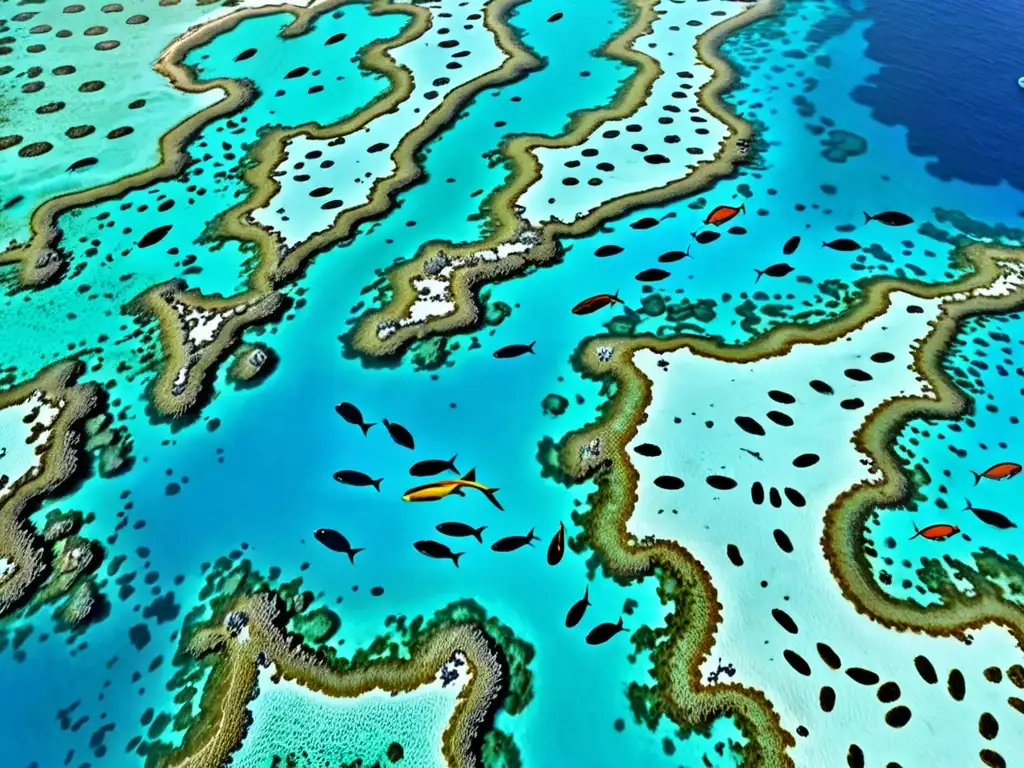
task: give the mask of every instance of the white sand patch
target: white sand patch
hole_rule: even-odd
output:
[[[414,77],[414,87],[410,96],[393,111],[378,117],[359,130],[338,139],[320,140],[301,135],[288,143],[286,156],[274,173],[281,187],[266,206],[250,214],[257,223],[277,233],[288,248],[294,247],[314,234],[328,229],[339,215],[368,202],[375,182],[393,174],[396,168],[391,156],[404,136],[413,130],[438,108],[446,96],[456,88],[489,71],[499,68],[506,57],[482,21],[486,0],[443,0],[423,5],[432,10],[433,22],[429,30],[418,39],[391,51],[398,64],[409,69]],[[324,189],[331,191],[311,198],[310,192]],[[319,156],[307,157],[312,152],[320,152]]]
[[[677,540],[708,568],[723,608],[723,619],[702,670],[705,681],[721,662],[735,666],[735,676],[720,679],[760,688],[780,713],[782,725],[793,734],[803,725],[810,733],[798,737],[792,756],[797,766],[842,766],[850,743],[862,748],[867,766],[965,766],[978,764],[979,749],[994,748],[1006,758],[1021,746],[1012,733],[1020,715],[1007,707],[1007,696],[1016,691],[1008,681],[993,685],[982,677],[983,668],[1017,663],[1022,657],[1007,632],[991,626],[973,634],[973,644],[889,630],[856,612],[834,581],[821,547],[825,509],[843,490],[875,472],[850,441],[868,413],[891,396],[922,394],[924,384],[911,369],[911,350],[938,315],[939,303],[894,293],[889,312],[855,332],[826,345],[798,345],[785,355],[749,364],[726,363],[696,356],[686,349],[662,357],[643,350],[635,362],[654,383],[649,417],[630,446],[651,442],[664,450],[659,458],[629,454],[640,471],[639,504],[628,528],[639,538],[648,535]],[[860,666],[900,685],[899,701],[882,704],[875,695],[879,686],[856,683],[845,670]],[[979,736],[978,723],[981,712],[991,712],[1002,725],[1000,736],[990,743]],[[956,702],[945,690],[950,669],[959,668],[966,681],[966,698]],[[938,685],[928,685],[914,668],[917,655],[928,657],[939,675]],[[885,722],[886,711],[903,704],[913,713],[908,725],[896,729]],[[823,661],[815,645],[826,642],[841,658],[843,670],[834,672]],[[681,491],[664,491],[652,483],[661,474],[677,475],[687,483]],[[733,490],[714,490],[705,480],[710,474],[730,477],[739,483]],[[836,707],[827,715],[818,703],[823,685],[835,689]],[[783,656],[788,648],[810,665],[810,677],[798,673]],[[734,419],[749,416],[765,429],[763,437],[744,431]],[[777,607],[793,619],[799,631],[791,635],[772,615]],[[810,452],[820,457],[820,462],[805,468],[794,467],[794,458]],[[808,384],[813,378],[829,383],[836,394],[821,395]],[[768,391],[783,391],[797,399],[792,405],[772,400]],[[750,488],[755,481],[762,484],[766,500],[755,505]],[[736,545],[744,563],[738,567],[727,556],[727,546]],[[783,531],[793,546],[788,554],[777,542],[774,531]],[[807,501],[799,507],[784,491],[795,488]],[[872,354],[891,352],[891,362],[872,361]],[[870,373],[871,381],[857,381],[854,369]],[[908,304],[923,307],[924,313],[908,314]],[[864,404],[854,408],[840,405],[855,398]],[[913,535],[912,518],[907,516],[907,536]],[[928,542],[941,557],[942,543]],[[668,360],[667,372],[656,364]],[[789,415],[792,426],[779,425]],[[759,452],[761,461],[743,450]]]
[[[570,223],[609,200],[648,189],[655,189],[688,176],[699,164],[712,161],[727,135],[727,127],[698,106],[697,95],[714,73],[697,58],[696,38],[719,23],[742,12],[752,4],[727,0],[690,1],[686,2],[662,2],[657,7],[660,14],[650,33],[636,40],[633,47],[659,61],[663,70],[645,104],[631,116],[602,124],[582,145],[566,148],[541,148],[534,151],[543,168],[542,177],[519,198],[526,211],[526,219],[533,227],[552,220]]]
[[[244,768],[265,768],[271,756],[315,747],[336,762],[349,763],[360,757],[367,766],[379,760],[383,764],[390,764],[385,755],[389,745],[394,742],[402,746],[405,754],[400,764],[423,768],[446,768],[441,749],[443,733],[454,710],[456,698],[471,678],[468,665],[460,652],[460,665],[456,667],[450,662],[444,668],[458,670],[458,678],[446,685],[440,670],[434,681],[410,692],[395,695],[377,688],[355,698],[334,698],[312,691],[293,681],[272,682],[273,666],[260,670],[259,695],[251,707],[253,721],[241,750],[232,757],[232,764]]]
[[[40,391],[35,391],[26,400],[0,410],[0,488],[0,502],[10,495],[12,487],[23,478],[37,476],[42,470],[43,457],[54,424],[60,413],[60,408],[49,403]]]

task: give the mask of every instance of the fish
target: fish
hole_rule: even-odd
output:
[[[318,528],[314,533],[314,537],[322,544],[329,549],[333,551],[345,554],[349,557],[350,562],[354,564],[354,559],[356,554],[365,550],[365,548],[353,548],[345,536],[333,529],[327,528]]]
[[[974,484],[976,487],[982,478],[991,479],[997,481],[1014,477],[1022,471],[1022,465],[1010,462],[1002,462],[994,465],[981,473],[971,471],[975,478]]]
[[[362,429],[364,436],[368,433],[369,429],[377,423],[366,423],[359,409],[353,404],[346,402],[341,402],[335,406],[336,412],[347,422],[358,426]]]
[[[403,501],[416,502],[435,501],[443,498],[451,494],[464,495],[462,488],[474,488],[482,492],[493,505],[503,512],[503,508],[497,500],[495,494],[500,489],[488,487],[476,481],[475,468],[470,471],[460,478],[435,481],[409,489],[403,496]]]
[[[586,637],[587,644],[596,645],[606,642],[620,632],[625,631],[622,618],[620,617],[619,621],[615,624],[607,622],[598,625],[591,630]]]
[[[691,234],[698,243],[703,245],[713,242],[721,237],[720,233],[713,231],[704,231],[702,232],[695,232]]]
[[[491,545],[491,550],[497,552],[511,552],[519,549],[527,545],[532,546],[532,542],[540,539],[535,534],[535,529],[531,528],[528,534],[524,536],[519,535],[509,536],[498,540]]]
[[[667,252],[660,255],[658,258],[658,263],[672,263],[683,259],[690,256],[690,245],[688,245],[685,252],[676,250]]]
[[[662,280],[670,276],[670,273],[660,268],[650,268],[638,273],[635,277],[638,281],[647,282],[653,282]]]
[[[446,471],[450,471],[459,474],[459,472],[454,463],[457,457],[457,453],[448,461],[432,459],[417,462],[410,467],[409,472],[410,476],[422,477],[433,476]]]
[[[1017,527],[1015,523],[1010,520],[1003,514],[995,511],[973,507],[969,499],[965,499],[966,503],[965,511],[972,511],[978,519],[987,524],[996,528],[1003,529],[1013,528]]]
[[[499,359],[515,358],[528,353],[534,355],[534,346],[536,342],[532,342],[528,345],[520,344],[516,344],[505,346],[493,353],[493,357]]]
[[[632,223],[629,226],[634,229],[648,229],[658,224],[659,220],[653,217],[644,217]]]
[[[583,300],[573,307],[572,313],[578,315],[585,315],[590,314],[609,305],[625,303],[618,297],[618,290],[613,295],[607,294],[599,294]]]
[[[793,236],[783,245],[783,254],[787,256],[791,255],[796,251],[800,244],[801,240],[800,236]]]
[[[414,440],[410,432],[400,424],[384,419],[381,421],[388,431],[393,441],[400,446],[410,449],[414,449]]]
[[[745,204],[741,204],[739,208],[723,205],[717,207],[710,212],[704,221],[704,224],[710,224],[719,226],[731,220],[741,212],[745,213]]]
[[[741,448],[741,450],[747,453],[759,461],[764,461],[760,453],[746,448]]]
[[[561,560],[564,554],[565,548],[565,531],[564,524],[560,522],[558,530],[550,542],[547,552],[547,560],[549,565],[553,566],[558,564]]]
[[[822,247],[828,247],[834,250],[845,252],[853,251],[858,249],[861,247],[859,243],[849,238],[841,238],[829,242],[823,241],[822,243]]]
[[[594,255],[598,257],[607,257],[616,255],[624,250],[623,247],[612,244],[607,244],[597,248]]]
[[[914,219],[903,213],[895,211],[887,211],[877,214],[871,215],[866,212],[863,213],[866,224],[872,221],[877,221],[886,225],[895,227],[908,225],[914,222]]]
[[[766,275],[770,277],[783,277],[794,271],[794,267],[786,263],[778,263],[770,266],[763,270],[755,270],[757,276],[754,283],[758,282],[761,277]]]
[[[380,484],[384,478],[374,480],[364,473],[353,470],[341,470],[334,473],[333,477],[337,482],[357,487],[372,486],[380,493]]]
[[[435,559],[451,559],[455,566],[459,568],[459,559],[465,552],[453,553],[450,548],[443,544],[432,540],[421,540],[414,543],[414,547],[417,551],[426,556]]]
[[[465,523],[457,522],[445,522],[437,525],[435,528],[441,534],[452,537],[467,537],[471,536],[477,539],[478,542],[482,543],[482,533],[488,526],[482,526],[478,528],[473,528]]]
[[[582,619],[587,607],[591,605],[589,601],[589,584],[585,590],[584,596],[571,607],[567,613],[564,625],[568,628],[574,628]]]
[[[917,525],[913,524],[915,533],[910,540],[922,536],[927,539],[942,542],[961,531],[957,526],[948,524],[932,524],[922,529],[918,529]]]

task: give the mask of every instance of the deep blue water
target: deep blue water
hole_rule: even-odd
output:
[[[981,185],[1009,184],[1024,191],[1024,91],[1016,82],[1024,73],[1024,2],[991,3],[984,0],[921,2],[914,0],[864,0],[865,14],[873,23],[866,34],[868,57],[882,65],[882,70],[853,92],[856,100],[871,107],[874,118],[886,124],[906,126],[908,146],[912,154],[929,158],[928,171],[940,179],[958,179]]]

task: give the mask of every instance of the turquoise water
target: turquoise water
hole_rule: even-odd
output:
[[[893,596],[908,597],[925,605],[939,602],[939,596],[929,591],[919,572],[923,558],[936,561],[963,592],[973,594],[975,589],[956,575],[948,557],[977,570],[973,555],[986,549],[1004,558],[1016,559],[1024,543],[1021,527],[1001,528],[985,523],[966,509],[967,505],[998,512],[1016,526],[1022,525],[1017,502],[1019,488],[1015,478],[998,481],[983,478],[976,484],[972,472],[980,473],[1000,462],[1020,462],[1021,432],[1019,403],[1021,395],[1020,314],[970,319],[949,356],[945,368],[974,400],[971,413],[954,421],[913,420],[902,431],[896,445],[898,454],[915,473],[924,470],[919,496],[912,508],[906,506],[884,511],[868,530],[878,556],[871,558],[880,581]],[[944,521],[958,526],[964,533],[938,545],[922,538],[911,540],[914,524],[921,526]],[[1008,589],[1007,596],[1018,602],[1022,597],[1017,579],[1000,578],[996,581]]]
[[[399,194],[394,212],[319,256],[301,282],[305,304],[259,337],[282,358],[276,372],[256,389],[234,390],[221,375],[201,421],[179,432],[146,420],[143,397],[152,374],[119,307],[149,285],[177,276],[208,294],[243,289],[254,256],[244,244],[201,241],[209,222],[246,193],[236,169],[263,126],[337,121],[383,94],[387,81],[358,71],[357,51],[372,40],[397,34],[405,20],[399,16],[371,17],[361,5],[324,15],[305,37],[279,40],[282,16],[249,20],[188,57],[204,76],[250,77],[261,94],[242,114],[210,124],[190,148],[199,161],[185,176],[65,215],[60,222],[72,254],[70,277],[52,288],[33,294],[8,293],[2,306],[8,325],[27,332],[0,335],[0,359],[25,379],[46,362],[77,353],[89,362],[91,378],[107,382],[134,440],[135,469],[121,478],[88,480],[70,496],[47,505],[96,515],[83,531],[127,559],[103,587],[112,601],[110,616],[79,637],[55,634],[47,612],[13,619],[6,632],[32,627],[27,641],[0,654],[0,677],[19,695],[5,699],[3,729],[31,736],[8,739],[11,765],[139,765],[130,740],[148,733],[154,713],[175,711],[167,685],[182,618],[198,601],[203,565],[229,553],[302,582],[342,616],[342,630],[333,643],[346,655],[378,636],[388,614],[427,615],[455,600],[471,596],[533,646],[535,699],[515,718],[502,713],[496,725],[514,736],[525,765],[697,765],[734,766],[734,753],[715,744],[744,741],[732,721],[718,720],[709,735],[683,739],[663,720],[655,734],[634,721],[624,691],[630,682],[651,683],[645,656],[631,664],[625,637],[594,648],[562,625],[565,612],[589,583],[592,606],[584,623],[618,619],[627,598],[639,603],[625,626],[659,625],[665,617],[652,579],[626,588],[590,574],[586,555],[570,553],[556,569],[542,562],[547,538],[583,503],[592,486],[567,489],[541,477],[536,446],[593,420],[602,401],[596,384],[579,380],[568,360],[582,337],[602,331],[613,315],[571,316],[570,307],[591,294],[616,291],[634,309],[649,299],[637,331],[695,331],[744,342],[786,319],[820,320],[841,312],[866,276],[892,273],[934,282],[954,278],[950,243],[934,238],[1016,222],[1024,200],[1006,187],[979,187],[929,176],[924,160],[908,154],[903,129],[878,124],[850,92],[879,68],[864,55],[870,22],[835,2],[802,2],[737,34],[724,48],[744,75],[730,102],[759,128],[756,162],[697,198],[637,212],[573,242],[563,262],[493,288],[489,297],[513,308],[502,324],[459,339],[444,368],[418,372],[412,354],[396,368],[370,370],[348,357],[338,339],[365,310],[364,287],[393,262],[411,257],[426,241],[474,242],[487,228],[481,204],[509,175],[489,154],[515,133],[559,134],[574,112],[608,104],[632,70],[593,53],[628,22],[621,3],[600,0],[573,17],[572,34],[551,15],[579,8],[556,0],[531,0],[512,19],[546,67],[517,82],[480,94],[424,152],[425,181]],[[475,495],[422,508],[400,502],[412,461],[456,454],[461,471],[475,467],[481,481],[500,489],[503,514]],[[542,540],[533,548],[500,556],[470,540],[459,568],[421,557],[410,545],[446,519],[487,526],[486,541],[535,529]],[[649,291],[633,278],[666,251],[686,248],[709,207],[744,202],[746,233],[691,247],[692,258],[665,266],[673,275]],[[369,421],[396,420],[415,434],[416,453],[396,446],[378,425],[365,437],[332,410],[342,400],[356,403]],[[803,237],[792,278],[753,285],[756,270],[783,259],[781,245],[795,233]],[[316,527],[335,527],[365,551],[354,566],[311,539]],[[862,211],[906,210],[917,222],[905,230],[863,224]],[[311,96],[281,79],[298,65],[321,71],[325,91]],[[380,492],[338,485],[331,474],[346,467],[384,478]],[[496,362],[489,352],[503,344],[537,342],[537,355]],[[656,312],[655,292],[671,303],[715,301],[714,311]],[[820,249],[821,240],[852,236],[871,250],[852,255]],[[159,247],[135,249],[139,236],[164,222],[175,226]],[[971,501],[1004,510],[1013,486],[1000,484]],[[1017,539],[987,532],[973,541],[1012,553]],[[569,399],[564,416],[546,415],[540,403],[551,392]],[[1015,391],[1009,377],[984,382],[985,391],[1004,401]],[[975,442],[1008,442],[977,457],[1012,456],[1012,441],[984,432]],[[140,614],[169,594],[173,609],[148,620]],[[128,631],[141,623],[149,629],[149,644],[136,650]],[[628,226],[645,215],[670,216],[648,231]],[[625,248],[613,258],[596,258],[593,251],[609,243]],[[342,29],[348,37],[329,47],[322,43]],[[236,63],[238,53],[252,46],[259,54]],[[1006,430],[1001,411],[987,429]],[[55,713],[79,701],[64,723]]]

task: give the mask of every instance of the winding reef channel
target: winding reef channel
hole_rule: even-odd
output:
[[[51,681],[5,716],[13,724],[53,711],[66,733],[90,730],[87,748],[36,744],[43,765],[84,758],[187,768],[394,764],[507,767],[545,764],[758,766],[1008,764],[1014,720],[1024,714],[1024,615],[1020,559],[984,547],[970,558],[922,561],[920,596],[899,597],[878,582],[876,528],[907,536],[935,520],[909,517],[923,481],[893,445],[909,422],[967,418],[974,405],[943,366],[966,322],[1024,310],[1024,231],[971,218],[1003,213],[985,197],[969,213],[937,207],[908,234],[884,235],[859,203],[882,196],[865,184],[850,203],[826,177],[791,207],[814,218],[782,224],[805,238],[795,287],[778,288],[777,271],[680,239],[717,196],[737,208],[724,241],[758,234],[757,259],[769,255],[764,228],[792,121],[819,138],[822,162],[840,167],[882,147],[822,115],[833,96],[815,94],[819,77],[856,44],[857,14],[828,0],[594,1],[571,41],[551,32],[581,10],[545,0],[442,0],[420,3],[327,1],[323,3],[182,9],[155,70],[203,108],[171,120],[148,170],[85,162],[86,176],[34,181],[30,239],[0,254],[11,269],[5,307],[16,320],[34,313],[39,338],[6,341],[0,413],[0,674],[25,689],[34,665],[60,657],[84,679]],[[407,505],[399,488],[413,459],[391,422],[409,426],[424,450],[502,490],[500,513],[475,492],[429,505]],[[567,318],[582,293],[630,276],[643,285],[602,331]],[[625,636],[592,648],[564,617],[569,605],[585,605],[588,629],[620,623]],[[500,340],[533,350],[575,349],[569,364],[531,355],[499,361],[477,351]],[[471,531],[448,557],[420,546],[457,516]],[[589,82],[552,109],[545,70]],[[547,537],[571,519],[558,569],[543,563]],[[717,279],[697,290],[682,287],[692,260],[711,264]],[[322,526],[345,528],[348,557],[319,545]],[[810,229],[856,238],[848,262]],[[338,399],[358,401],[373,431],[346,423]],[[357,463],[372,487],[343,487],[334,471]],[[638,255],[654,255],[653,228],[662,231],[660,267],[641,270]],[[491,550],[491,535],[527,541],[520,551]],[[719,50],[742,37],[743,69]],[[50,152],[34,141],[13,173]],[[47,605],[56,605],[54,634],[37,628]],[[303,107],[319,94],[336,100],[332,110]],[[24,137],[0,136],[0,152],[12,153]],[[762,85],[735,88],[761,65]],[[496,122],[486,101],[508,99]],[[341,330],[341,301],[355,318]]]
[[[964,252],[975,274],[948,286],[926,287],[900,281],[876,281],[858,306],[838,320],[815,327],[782,325],[752,344],[728,347],[703,338],[646,339],[590,338],[575,358],[583,374],[615,385],[616,392],[598,423],[567,437],[559,452],[562,471],[578,481],[598,471],[599,488],[583,521],[591,545],[604,554],[610,575],[627,576],[663,571],[676,588],[677,610],[668,623],[680,633],[657,661],[665,707],[685,722],[722,709],[738,714],[750,730],[759,765],[837,765],[848,753],[871,765],[888,761],[906,765],[926,754],[929,760],[967,764],[989,745],[974,735],[975,720],[960,718],[955,677],[986,689],[971,701],[1009,719],[1019,716],[991,673],[993,659],[1013,659],[1024,645],[1024,610],[976,571],[974,598],[947,590],[939,607],[894,600],[879,589],[865,555],[864,527],[870,513],[905,501],[914,490],[891,452],[892,434],[913,417],[954,418],[970,405],[940,366],[962,320],[978,314],[1015,312],[1024,306],[1024,258],[1019,251],[973,245]],[[938,717],[967,731],[947,741],[912,732]],[[650,464],[658,474],[683,477],[684,491],[666,491],[641,483]],[[950,682],[949,714],[944,716],[930,688],[935,666]],[[669,448],[671,458],[630,458],[627,449],[643,444]],[[871,371],[902,362],[905,373],[870,386]],[[714,684],[723,659],[736,665],[737,682]],[[796,435],[791,456],[772,434],[787,428]],[[830,443],[849,435],[849,449],[838,453]],[[902,731],[915,709],[929,714]],[[879,683],[877,713],[866,722]],[[924,631],[926,635],[896,634],[885,629]],[[603,448],[598,459],[588,449],[596,440]],[[736,513],[744,517],[730,525],[721,516]],[[1020,563],[1003,559],[1003,566],[1016,572]],[[794,698],[789,692],[801,683],[808,688]],[[824,517],[813,518],[813,510],[827,507]],[[789,734],[806,728],[798,742]]]

